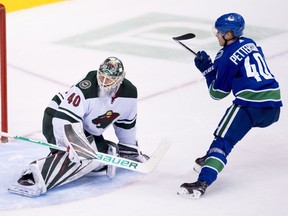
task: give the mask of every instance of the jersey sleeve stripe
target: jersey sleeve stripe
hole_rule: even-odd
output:
[[[55,117],[59,118],[64,119],[72,123],[79,122],[83,121],[82,120],[82,118],[76,115],[70,111],[61,107],[59,107],[58,111],[55,116]]]

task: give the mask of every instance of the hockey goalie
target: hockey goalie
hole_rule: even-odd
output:
[[[149,157],[140,151],[137,143],[136,134],[137,100],[137,89],[130,81],[125,78],[125,73],[123,64],[120,59],[113,57],[108,57],[100,66],[98,70],[89,72],[82,80],[74,85],[64,94],[60,94],[55,95],[44,112],[42,132],[48,142],[60,146],[67,147],[68,151],[62,151],[51,149],[51,153],[46,157],[31,162],[28,168],[24,170],[17,182],[8,188],[8,191],[26,196],[36,197],[56,187],[66,184],[79,178],[91,172],[105,172],[109,178],[113,178],[116,172],[115,166],[104,164],[92,157],[97,152],[101,152],[135,161],[142,163],[147,161]],[[109,126],[113,126],[118,142],[117,144],[105,139],[102,134]]]

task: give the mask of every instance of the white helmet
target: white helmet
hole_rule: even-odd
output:
[[[109,91],[113,89],[118,88],[121,84],[125,77],[125,73],[123,64],[120,59],[119,59],[115,57],[108,57],[100,66],[98,71],[97,72],[97,81],[99,86],[101,90]]]

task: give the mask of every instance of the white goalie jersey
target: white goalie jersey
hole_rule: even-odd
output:
[[[64,125],[77,122],[82,122],[84,130],[90,134],[96,136],[100,136],[109,126],[113,125],[117,137],[120,143],[135,144],[137,143],[136,134],[137,102],[137,89],[129,80],[125,79],[117,90],[117,92],[109,95],[105,95],[100,92],[97,82],[97,76],[96,78],[97,71],[92,71],[87,74],[87,76],[78,83],[70,88],[64,97],[53,119],[53,128],[55,137],[58,145],[64,145],[64,136],[63,131]]]

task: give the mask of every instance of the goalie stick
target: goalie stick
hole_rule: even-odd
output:
[[[85,155],[89,155],[86,159],[94,159],[104,164],[111,165],[122,168],[143,173],[148,173],[152,172],[165,154],[169,148],[171,144],[166,140],[162,140],[153,153],[148,161],[144,163],[138,162],[124,158],[107,154],[100,152],[91,152],[90,150],[86,150],[80,147],[74,150],[82,156]],[[62,151],[69,152],[69,148],[65,147],[61,147],[54,144],[49,143],[28,138],[16,135],[11,135],[5,132],[1,132],[1,136],[9,137],[15,139],[32,143],[48,147],[57,150]],[[78,145],[74,143],[71,143],[73,147]]]
[[[196,37],[196,35],[192,33],[189,33],[179,36],[171,38],[174,40],[190,52],[194,54],[195,56],[201,60],[202,60],[202,59],[201,55],[200,58],[195,51],[194,51],[183,43],[180,41],[185,40],[191,39]]]

